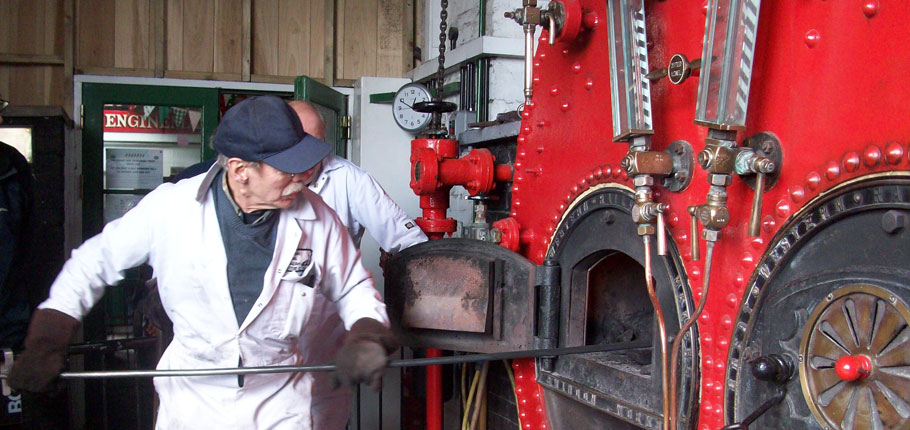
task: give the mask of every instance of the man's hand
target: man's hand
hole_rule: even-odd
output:
[[[336,383],[350,387],[361,383],[365,383],[378,392],[381,388],[383,373],[388,363],[388,355],[397,348],[397,344],[390,330],[376,320],[365,318],[359,320],[353,325],[336,357],[335,362],[337,369],[334,376]]]
[[[61,312],[50,309],[38,309],[33,317],[25,341],[25,350],[16,359],[8,377],[8,382],[11,387],[18,390],[36,393],[44,393],[52,390],[55,382],[64,368],[67,345],[74,335],[79,325],[77,320]]]

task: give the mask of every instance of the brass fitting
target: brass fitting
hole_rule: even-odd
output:
[[[737,155],[737,150],[730,147],[712,143],[708,143],[702,151],[698,154],[697,159],[698,163],[706,170],[713,173],[726,174],[730,174],[734,172]]]
[[[666,152],[660,151],[630,151],[621,161],[621,166],[630,176],[634,176],[642,174],[664,176],[671,174],[674,169],[674,165],[672,156]]]

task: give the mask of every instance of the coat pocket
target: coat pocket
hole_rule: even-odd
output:
[[[282,281],[280,285],[280,295],[283,300],[287,300],[288,306],[286,313],[276,313],[274,320],[279,339],[294,340],[300,337],[303,331],[304,326],[308,321],[312,312],[314,299],[316,292],[312,286],[303,282],[307,276],[301,276],[300,282]]]

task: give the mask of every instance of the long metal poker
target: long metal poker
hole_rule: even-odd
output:
[[[395,360],[390,361],[388,367],[395,368],[416,367],[511,359],[540,357],[638,349],[651,346],[650,342],[642,341],[559,348],[513,351],[494,353],[461,355],[444,357]],[[262,374],[283,373],[310,372],[323,372],[336,370],[336,366],[332,364],[324,365],[294,366],[276,366],[233,368],[154,370],[64,372],[59,376],[64,379],[138,378],[143,377],[171,377]],[[0,379],[6,379],[7,374],[0,374]]]

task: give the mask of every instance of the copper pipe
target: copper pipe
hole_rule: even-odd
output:
[[[706,241],[706,251],[704,273],[703,284],[701,292],[702,296],[695,311],[690,318],[686,320],[673,340],[672,345],[672,350],[670,358],[670,380],[671,388],[670,393],[672,406],[671,411],[670,425],[674,427],[664,427],[668,429],[675,428],[677,424],[677,413],[678,409],[676,404],[678,400],[677,389],[678,358],[682,341],[686,333],[697,320],[704,309],[707,299],[714,244],[716,244],[712,241]],[[694,343],[698,339],[693,339]]]
[[[660,304],[655,291],[652,273],[652,269],[650,243],[650,235],[643,236],[644,247],[646,287],[657,318],[660,342],[661,371],[663,410],[664,421],[663,426],[664,429],[669,429],[669,422],[670,418],[669,411],[671,407],[670,398],[670,388],[668,382],[668,357],[666,353],[667,340],[665,320]]]
[[[688,212],[690,215],[690,244],[691,258],[694,262],[700,260],[699,249],[698,229],[697,210],[698,206],[691,206],[688,208]]]
[[[476,430],[480,416],[480,413],[482,408],[482,404],[486,399],[485,392],[486,394],[486,386],[489,366],[489,362],[485,361],[482,366],[481,370],[480,379],[477,389],[477,396],[475,399],[475,405],[470,424],[470,430]]]
[[[749,222],[748,229],[749,227],[749,235],[753,237],[759,236],[760,232],[761,218],[762,200],[765,178],[765,172],[759,171],[756,175],[755,186]]]

